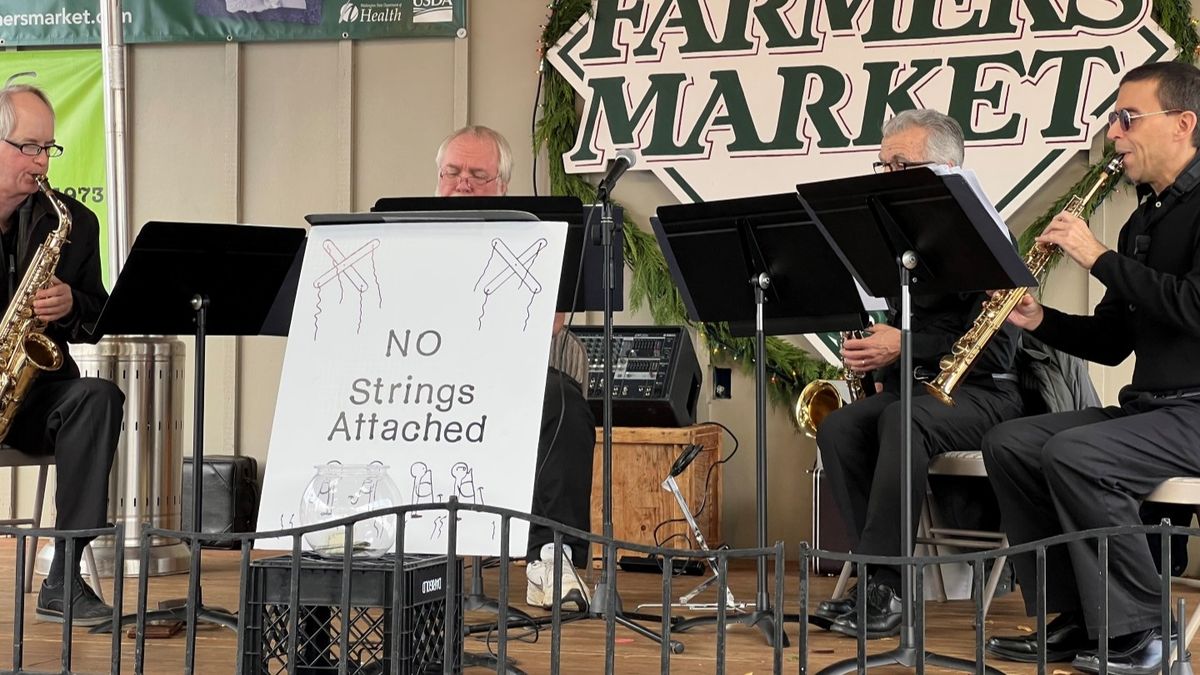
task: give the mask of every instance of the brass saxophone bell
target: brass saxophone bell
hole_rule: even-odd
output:
[[[815,438],[818,427],[827,415],[843,406],[842,394],[833,383],[827,380],[814,380],[805,386],[795,404],[793,410],[794,419],[802,431],[810,437]]]

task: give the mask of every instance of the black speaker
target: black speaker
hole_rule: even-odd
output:
[[[702,380],[701,372],[688,330],[681,326],[614,326],[612,345],[612,413],[614,426],[663,427],[682,427],[694,424]],[[569,329],[583,344],[587,353],[589,370],[586,395],[598,425],[602,423],[603,395],[603,326],[573,326]]]
[[[211,456],[206,455],[203,464],[203,511],[201,520],[203,533],[233,533],[250,532],[255,531],[260,492],[257,476],[257,461],[253,457],[221,455]],[[192,531],[193,462],[191,457],[185,457],[183,467],[183,530]],[[237,548],[234,543],[228,548]]]

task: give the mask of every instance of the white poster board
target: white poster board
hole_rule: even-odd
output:
[[[302,526],[301,497],[319,467],[334,459],[345,465],[384,462],[404,504],[444,502],[448,499],[530,511],[547,362],[566,233],[566,223],[530,222],[398,223],[315,226],[309,235],[292,318],[267,460],[258,531]],[[458,526],[458,553],[471,555],[499,555],[499,517],[462,511]],[[444,553],[446,549],[446,512],[427,511],[405,523],[407,553]],[[525,551],[527,522],[512,520],[510,551]],[[290,539],[265,539],[256,543],[260,549],[291,549]]]

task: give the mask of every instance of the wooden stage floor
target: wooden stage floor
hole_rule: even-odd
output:
[[[927,604],[928,648],[943,654],[973,658],[972,604],[964,601]],[[561,644],[563,673],[603,673],[605,622],[593,619],[565,626]],[[37,622],[32,611],[37,595],[26,595],[25,667],[29,670],[58,672],[61,654],[61,625]],[[771,673],[772,653],[755,630],[733,625],[728,629],[726,672],[737,675]],[[204,596],[209,605],[236,608],[238,597],[238,552],[206,551],[204,555]],[[197,672],[213,675],[235,672],[237,642],[234,631],[206,626],[197,633]],[[675,634],[687,647],[685,652],[672,658],[672,673],[715,673],[716,629],[702,626],[686,634]],[[615,661],[618,673],[650,673],[659,671],[659,646],[618,627]],[[75,629],[73,671],[93,673],[108,672],[110,660],[110,635],[94,635]],[[182,632],[173,638],[147,640],[146,673],[183,673],[185,639]],[[854,657],[855,640],[814,630],[810,633],[809,666],[814,670],[840,659]],[[986,624],[988,635],[1025,631],[1033,622],[1024,616],[1016,595],[1010,594],[996,599]],[[660,577],[651,574],[621,573],[617,581],[627,611],[641,602],[657,602],[662,592]],[[535,643],[510,641],[509,653],[526,673],[549,673],[550,630],[546,628]],[[186,596],[186,575],[153,578],[150,583],[151,608],[163,599]],[[13,598],[14,541],[0,538],[0,597]],[[0,609],[0,669],[10,669],[13,628],[12,604],[6,601]],[[753,600],[755,575],[752,567],[738,567],[731,572],[731,588],[739,600]],[[798,626],[793,622],[784,626],[793,643],[784,653],[784,673],[799,673]],[[796,612],[798,599],[798,573],[792,569],[787,578],[787,612]],[[814,578],[813,604],[828,596],[834,585],[833,578]],[[511,573],[512,597],[524,600],[524,570],[515,565]],[[1035,673],[1034,667],[992,660],[987,663],[1009,673]],[[122,672],[133,672],[133,639],[123,641]],[[125,580],[126,610],[135,610],[136,579]],[[467,652],[486,653],[489,645],[473,636],[464,644]],[[1191,608],[1200,600],[1200,591],[1176,586]],[[895,638],[868,642],[870,653],[896,646]],[[676,595],[694,586],[699,577],[681,577],[675,585]],[[489,594],[495,595],[497,570],[486,570],[486,584]],[[1047,673],[1073,672],[1068,664],[1050,664]],[[872,672],[911,672],[899,667]],[[468,619],[485,620],[485,615],[468,615]],[[485,673],[484,669],[467,669],[466,673]]]

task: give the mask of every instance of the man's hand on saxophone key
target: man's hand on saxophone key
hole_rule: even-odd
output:
[[[1108,250],[1090,231],[1086,221],[1064,211],[1056,216],[1036,239],[1039,243],[1059,246],[1063,252],[1086,270],[1090,270],[1097,258]]]
[[[1035,330],[1041,323],[1043,314],[1041,305],[1031,292],[1026,292],[1006,318],[1007,322],[1025,330]],[[1002,291],[989,290],[985,292],[989,299]],[[981,306],[986,308],[989,301],[985,301]],[[1033,292],[1037,289],[1028,289]]]
[[[68,316],[73,308],[73,296],[70,286],[62,282],[58,277],[53,276],[49,286],[40,290],[36,293],[33,305],[34,312],[38,319],[46,323],[50,323]]]
[[[842,356],[847,366],[857,372],[864,373],[880,368],[896,361],[900,354],[900,330],[886,324],[875,324],[867,329],[869,335],[860,339],[845,339],[842,348]]]
[[[1007,317],[1007,321],[1020,328],[1027,330],[1035,330],[1041,323],[1043,316],[1043,307],[1031,293],[1026,293]]]

